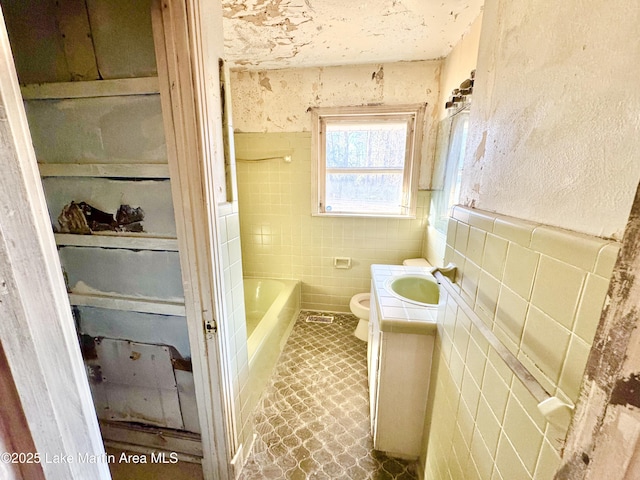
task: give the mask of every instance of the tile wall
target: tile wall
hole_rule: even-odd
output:
[[[357,293],[368,291],[370,287],[370,267],[371,263],[386,264],[400,264],[404,258],[420,257],[429,203],[429,192],[420,191],[416,219],[311,217],[311,133],[235,133],[243,267],[246,277],[296,278],[302,281],[302,308],[324,311],[348,311],[350,298]],[[334,257],[351,257],[352,263],[351,269],[335,269],[333,262]],[[293,159],[289,164],[283,160],[245,161],[241,159],[280,156],[291,153]]]
[[[223,272],[223,288],[226,301],[224,305],[226,322],[220,324],[220,331],[225,337],[229,350],[229,358],[231,362],[231,380],[233,392],[235,415],[235,424],[238,446],[242,444],[245,455],[251,443],[253,435],[252,411],[255,406],[248,401],[249,397],[247,393],[249,376],[245,313],[242,264],[241,255],[240,230],[238,204],[236,202],[218,205],[218,223]]]
[[[445,262],[453,261],[461,269],[457,282],[461,294],[496,335],[534,375],[550,393],[572,403],[576,403],[584,369],[604,302],[619,244],[610,241],[467,208],[455,207],[448,229]],[[537,403],[489,346],[479,332],[449,299],[440,309],[439,330],[435,350],[431,397],[429,406],[431,426],[425,429],[425,450],[421,458],[425,478],[434,479],[454,478],[504,480],[551,479],[559,463],[566,430],[547,423],[537,409]]]

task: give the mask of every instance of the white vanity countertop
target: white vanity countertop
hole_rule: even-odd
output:
[[[412,266],[392,265],[375,265],[370,266],[376,296],[378,300],[380,316],[379,322],[381,331],[386,332],[431,335],[435,335],[438,309],[436,305],[432,307],[426,307],[401,300],[386,290],[385,283],[389,277],[405,274],[429,274],[429,268]],[[371,308],[375,308],[372,304]]]

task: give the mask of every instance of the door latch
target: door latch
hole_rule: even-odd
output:
[[[205,334],[213,334],[217,333],[217,323],[210,312],[206,311],[203,311]]]

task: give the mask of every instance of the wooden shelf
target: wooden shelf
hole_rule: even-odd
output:
[[[157,237],[149,235],[137,234],[102,233],[89,235],[57,233],[54,234],[57,246],[99,247],[103,248],[122,249],[165,251],[178,251],[178,243],[176,238],[161,237]]]
[[[21,91],[23,100],[41,100],[64,99],[118,96],[142,95],[159,94],[159,83],[157,77],[144,77],[136,78],[74,82],[31,84],[21,87]]]
[[[129,297],[112,294],[89,294],[69,293],[69,298],[71,305],[96,307],[113,310],[129,311],[147,313],[166,315],[186,316],[185,307],[183,302],[166,301],[155,299],[148,299],[135,297]]]
[[[170,177],[168,164],[119,163],[107,164],[46,163],[38,163],[41,177],[100,177],[123,178],[150,178],[167,179]]]

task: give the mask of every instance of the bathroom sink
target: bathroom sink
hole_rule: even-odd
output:
[[[392,295],[402,300],[415,304],[426,306],[430,306],[437,305],[439,300],[439,287],[437,281],[432,275],[412,274],[406,274],[389,278],[385,284],[385,289]]]

